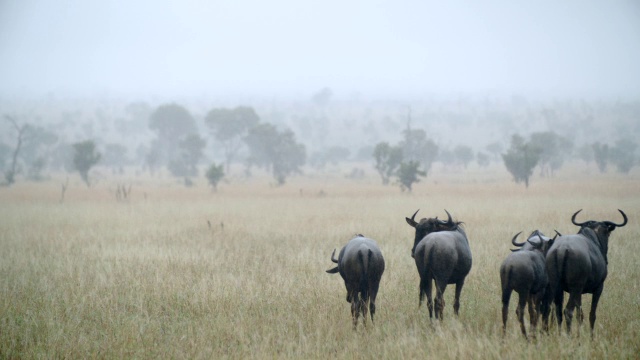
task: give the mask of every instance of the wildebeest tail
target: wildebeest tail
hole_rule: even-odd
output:
[[[568,250],[567,250],[563,252],[563,257],[561,266],[557,269],[559,282],[558,283],[558,287],[562,288],[566,280],[565,278],[568,264],[569,254],[570,254]],[[556,266],[560,265],[559,264],[557,257],[556,256]],[[557,252],[556,255],[557,256]]]
[[[368,292],[369,288],[368,283],[369,271],[369,267],[371,263],[373,255],[373,251],[368,248],[366,258],[362,251],[358,251],[358,259],[360,263],[362,268],[362,272],[360,280],[360,290],[363,299],[368,299]]]

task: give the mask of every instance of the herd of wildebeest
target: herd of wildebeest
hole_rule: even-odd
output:
[[[528,304],[531,330],[534,336],[538,319],[542,314],[543,330],[548,332],[551,304],[555,304],[555,314],[560,330],[563,318],[562,306],[565,292],[570,295],[564,311],[567,333],[570,332],[574,312],[577,308],[577,319],[581,324],[583,317],[581,306],[582,294],[593,294],[589,318],[592,337],[596,318],[596,310],[607,274],[607,257],[609,237],[612,231],[627,224],[627,216],[622,210],[618,210],[624,219],[620,225],[610,221],[575,221],[580,209],[571,218],[572,223],[579,227],[577,234],[562,235],[557,232],[551,239],[536,229],[524,242],[516,242],[519,232],[510,241],[516,248],[505,258],[500,268],[502,300],[503,335],[506,331],[510,297],[513,291],[518,293],[519,299],[516,311],[523,336],[527,338],[524,320],[524,307]],[[461,222],[453,220],[449,212],[445,210],[448,219],[424,218],[418,222],[414,219],[418,211],[405,221],[415,229],[415,238],[411,254],[414,259],[420,277],[419,307],[426,296],[430,317],[442,320],[445,303],[443,295],[448,284],[456,284],[453,311],[458,315],[461,291],[472,264],[472,256],[468,239]],[[326,272],[333,274],[339,272],[344,280],[347,291],[347,300],[351,305],[353,328],[357,328],[358,318],[362,313],[365,326],[368,310],[373,321],[376,308],[375,302],[385,264],[382,253],[374,240],[358,234],[341,249],[337,260],[334,249],[330,259],[338,265]],[[432,301],[432,280],[436,289],[435,301]]]

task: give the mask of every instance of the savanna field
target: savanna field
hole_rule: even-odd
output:
[[[519,359],[592,358],[634,359],[640,356],[640,176],[636,168],[628,175],[584,170],[584,166],[568,167],[551,178],[533,177],[529,188],[514,183],[502,166],[485,169],[434,171],[408,194],[396,186],[383,186],[372,171],[362,180],[346,179],[342,170],[329,175],[311,174],[290,178],[285,186],[273,187],[269,176],[230,180],[213,193],[202,178],[190,189],[170,178],[135,176],[101,180],[89,189],[73,174],[61,203],[61,177],[38,183],[24,181],[0,189],[0,358],[141,358],[232,359],[272,358],[284,359],[369,358]],[[554,324],[549,335],[540,333],[530,343],[522,338],[515,314],[516,294],[511,299],[507,335],[502,335],[499,265],[509,253],[511,237],[520,230],[527,234],[537,229],[552,237],[555,229],[566,235],[579,230],[569,219],[580,208],[578,221],[597,220],[623,221],[617,208],[628,214],[629,223],[610,234],[608,276],[599,305],[594,339],[590,338],[588,319],[568,336]],[[446,287],[444,322],[430,321],[426,306],[418,308],[418,274],[410,254],[415,230],[404,221],[419,209],[418,217],[446,218],[445,209],[465,225],[473,256],[473,266],[462,293],[459,319],[452,314],[454,286]],[[340,249],[357,232],[376,240],[387,262],[377,299],[376,323],[353,330],[343,279],[324,271],[334,266],[329,257],[334,248]],[[128,200],[117,202],[115,192],[118,183],[132,184]],[[592,296],[583,296],[583,310],[588,314]]]

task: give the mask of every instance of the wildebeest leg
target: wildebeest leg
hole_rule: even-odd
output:
[[[425,295],[426,295],[427,299],[427,305],[429,312],[430,319],[431,318],[433,318],[433,310],[432,291],[431,286],[432,288],[432,282],[431,278],[427,278],[425,275],[425,279],[421,279],[420,290],[420,301],[419,306],[420,306]]]
[[[508,315],[508,310],[510,298],[512,292],[511,288],[508,287],[503,290],[502,299],[502,303],[503,307],[502,308],[503,330],[503,336],[506,332],[506,330]]]
[[[520,324],[521,331],[526,340],[527,336],[524,321],[524,309],[527,303],[528,297],[529,297],[528,293],[519,293],[518,304],[516,309],[516,313],[518,320]]]
[[[351,301],[352,299],[351,306],[351,311],[352,315],[353,327],[354,331],[356,329],[359,315],[360,301],[357,290],[352,292]]]
[[[369,294],[363,294],[360,300],[360,308],[363,318],[363,323],[366,328],[367,313],[368,309],[369,298],[367,295]]]
[[[581,326],[584,318],[584,315],[581,302],[581,298],[582,297],[578,298],[577,311],[576,317],[577,317],[578,322],[579,326]]]
[[[596,311],[600,296],[601,296],[603,289],[603,284],[601,284],[594,292],[592,296],[591,308],[589,317],[590,325],[591,336],[593,339],[594,332],[594,328],[596,317]]]
[[[556,292],[555,296],[554,301],[556,317],[559,332],[561,330],[561,326],[563,318],[562,317],[562,311],[564,299],[564,290],[560,289]]]
[[[443,312],[445,307],[444,292],[446,289],[446,282],[437,280],[435,282],[436,288],[435,309],[435,313],[436,319],[443,320]]]
[[[379,284],[375,284],[371,286],[370,293],[370,303],[369,305],[372,324],[374,323],[374,316],[376,308],[375,303],[376,298],[379,287]]]
[[[534,339],[536,336],[536,330],[538,319],[540,312],[538,296],[535,294],[530,294],[528,300],[528,305],[530,320],[530,324],[531,334]]]
[[[579,296],[577,301],[576,308],[576,317],[578,321],[577,332],[578,338],[580,335],[581,327],[583,322],[584,314],[582,308],[581,300],[581,296]]]
[[[453,306],[455,315],[458,316],[459,312],[460,304],[460,297],[461,293],[464,283],[464,279],[463,279],[456,283],[454,302]]]
[[[549,330],[549,319],[551,312],[551,301],[552,297],[550,291],[546,291],[542,297],[542,304],[540,308],[542,315],[543,325],[543,329],[547,334]]]
[[[419,285],[419,307],[421,307],[423,301],[426,294],[426,290],[428,286],[425,279],[423,278],[421,278]]]
[[[567,334],[570,334],[571,323],[572,323],[574,309],[580,304],[581,300],[581,294],[578,290],[570,293],[569,299],[566,307],[564,311],[564,315],[566,319]]]

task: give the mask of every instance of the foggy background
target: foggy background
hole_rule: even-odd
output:
[[[143,97],[153,95],[169,98],[223,96],[307,97],[322,87],[329,87],[340,97],[359,96],[383,98],[421,97],[427,94],[448,95],[462,93],[508,95],[516,94],[532,97],[628,98],[640,96],[640,4],[632,0],[596,1],[538,1],[522,2],[500,1],[267,1],[169,1],[89,1],[3,0],[0,5],[0,93],[3,97],[40,96],[53,93],[59,96],[89,97],[106,95]]]
[[[253,107],[262,122],[276,125],[279,129],[290,129],[306,150],[307,165],[342,146],[342,160],[372,161],[371,153],[378,142],[401,143],[406,126],[422,130],[438,145],[441,163],[461,144],[499,161],[512,135],[551,131],[572,142],[571,155],[577,158],[596,141],[611,145],[640,137],[640,2],[629,0],[601,1],[542,1],[522,2],[498,1],[228,1],[70,1],[0,0],[0,114],[37,127],[52,137],[31,150],[31,158],[67,151],[71,143],[91,139],[103,154],[116,151],[121,165],[142,165],[152,148],[154,134],[149,128],[149,117],[163,104],[177,104],[189,111],[206,146],[200,165],[220,160],[223,152],[205,124],[206,113],[215,108]],[[16,139],[12,125],[4,121],[0,127],[0,165],[5,168]],[[63,160],[45,159],[46,167],[61,168]],[[28,167],[28,150],[23,163]]]

